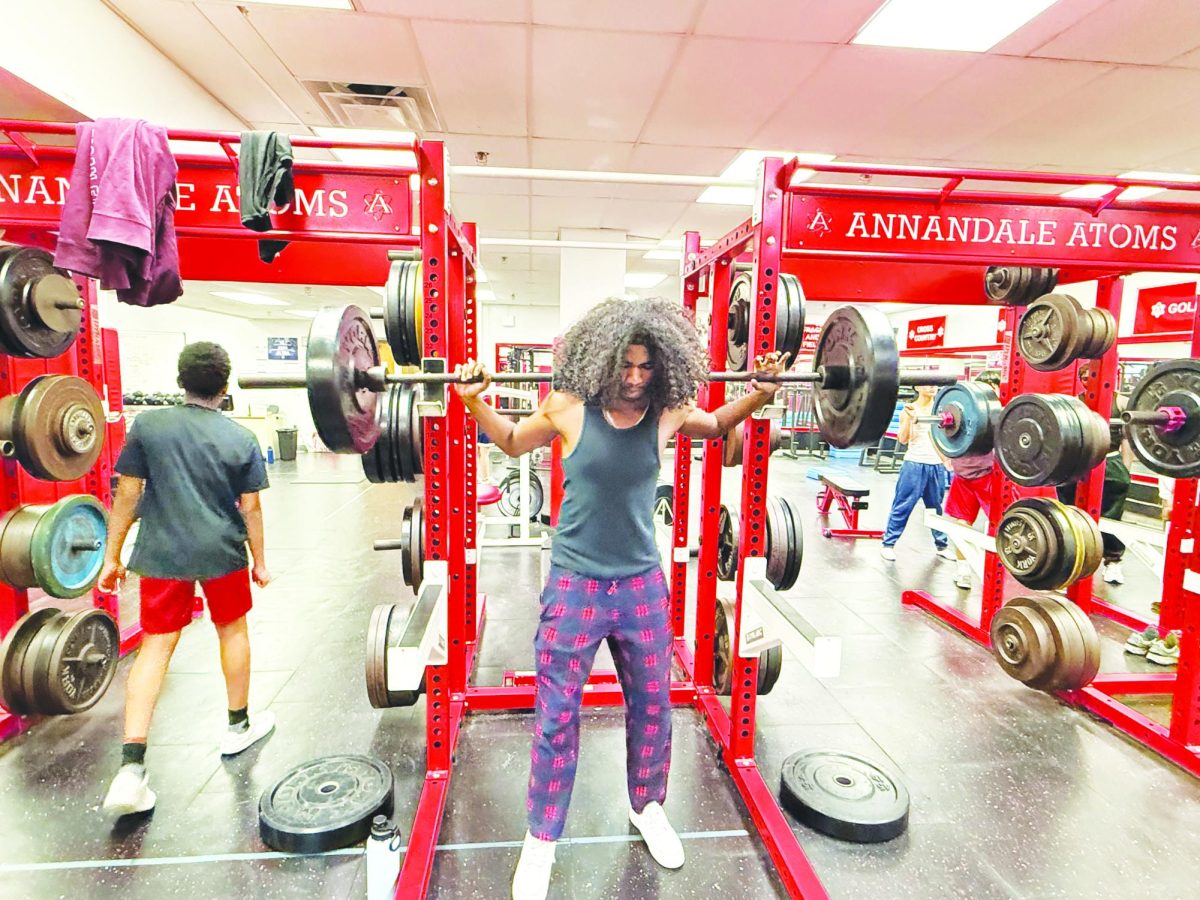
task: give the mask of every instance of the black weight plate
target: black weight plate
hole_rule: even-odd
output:
[[[406,356],[403,340],[403,330],[401,322],[401,288],[404,260],[394,260],[390,265],[384,291],[384,313],[385,335],[391,349],[393,358],[398,362]]]
[[[899,358],[893,331],[885,315],[876,308],[845,306],[833,311],[824,323],[813,360],[813,369],[822,373],[824,381],[813,388],[816,419],[823,439],[833,447],[841,448],[874,443],[885,433],[894,413],[899,384]]]
[[[730,696],[732,688],[733,676],[732,636],[734,632],[735,608],[732,602],[718,600],[715,616],[715,626],[713,646],[713,679],[714,691],[720,696]],[[781,672],[782,660],[782,646],[777,646],[759,653],[756,683],[756,693],[761,696],[770,692],[777,682]]]
[[[379,366],[380,358],[370,320],[363,310],[355,306],[327,307],[320,310],[310,326],[307,349],[306,380],[310,408],[319,437],[331,451],[360,454],[371,448],[380,435],[376,422],[379,394],[358,383],[358,371]]]
[[[1015,502],[1006,509],[996,529],[997,553],[1002,563],[1019,583],[1035,589],[1052,589],[1060,583],[1064,549],[1060,531],[1050,519],[1047,509],[1037,498],[1027,498]]]
[[[409,483],[414,480],[410,441],[407,433],[408,421],[408,405],[412,388],[407,385],[393,385],[390,400],[388,427],[387,433],[394,476],[396,481]]]
[[[719,514],[718,541],[717,575],[720,580],[731,581],[735,578],[738,564],[740,515],[737,509],[723,504]]]
[[[784,520],[788,533],[788,543],[789,547],[788,564],[779,590],[790,590],[795,584],[801,568],[803,553],[803,533],[797,508],[785,497],[781,495],[779,499],[784,515]]]
[[[672,484],[658,484],[656,488],[653,515],[655,519],[659,519],[666,525],[673,525],[673,496],[674,488]]]
[[[387,669],[387,660],[386,651],[387,647],[399,646],[411,615],[411,608],[406,611],[397,607],[390,616],[386,625],[385,640],[384,665],[383,669],[386,689]],[[386,690],[386,698],[387,708],[410,707],[416,703],[425,686],[424,677],[418,690]]]
[[[767,521],[766,566],[767,579],[777,591],[782,583],[787,564],[788,545],[786,529],[783,520],[783,516],[777,496],[768,496],[764,504],[764,513]]]
[[[520,470],[512,469],[507,473],[498,486],[501,493],[500,498],[497,502],[497,509],[504,516],[512,517],[520,515]],[[529,518],[534,521],[540,513],[544,502],[544,489],[540,478],[531,467],[529,475]]]
[[[408,403],[409,429],[411,448],[410,452],[413,465],[413,481],[423,474],[423,420],[419,413],[417,402],[416,386],[410,386]]]
[[[1155,425],[1126,425],[1126,433],[1134,451],[1144,464],[1154,472],[1168,477],[1189,479],[1200,477],[1200,361],[1189,359],[1158,362],[1149,367],[1132,392],[1127,409],[1131,411],[1150,411],[1169,406],[1182,408],[1187,419],[1181,429],[1168,433]]]
[[[400,530],[402,579],[406,585],[413,589],[415,594],[417,585],[414,580],[415,568],[413,564],[414,557],[412,543],[415,539],[414,519],[416,500],[403,510]]]
[[[266,845],[280,851],[294,853],[320,853],[361,843],[369,834],[372,819],[377,815],[390,816],[393,810],[393,777],[389,768],[379,760],[366,756],[347,755],[324,757],[306,762],[291,770],[262,794],[259,806],[260,836]]]
[[[388,621],[396,608],[396,604],[382,604],[374,607],[369,622],[366,645],[365,672],[365,680],[369,702],[373,708],[386,708],[388,704],[386,681],[386,657]]]
[[[1065,294],[1048,294],[1037,299],[1026,308],[1019,321],[1016,333],[1016,344],[1021,355],[1032,368],[1041,371],[1057,371],[1067,366],[1081,355],[1091,336],[1092,321],[1075,298]]]
[[[400,365],[419,365],[421,348],[414,345],[412,337],[413,332],[412,319],[414,312],[412,304],[413,278],[413,265],[406,260],[402,264],[401,295],[399,300],[400,308],[400,319],[402,356],[397,360]]]
[[[801,283],[796,276],[784,273],[779,277],[780,295],[788,309],[789,328],[784,343],[781,345],[777,335],[776,348],[787,356],[789,364],[795,361],[802,343],[806,310],[806,300]]]
[[[1057,604],[1075,622],[1082,645],[1082,657],[1076,671],[1072,672],[1070,680],[1063,683],[1061,689],[1071,690],[1080,689],[1090,683],[1098,674],[1101,662],[1101,648],[1099,636],[1090,618],[1077,604],[1065,598],[1057,597],[1042,598]]]
[[[747,369],[751,309],[751,276],[746,272],[735,277],[731,285],[728,317],[727,322],[727,353],[726,368],[731,371],[743,371]]]
[[[52,713],[68,715],[83,712],[95,705],[108,689],[114,676],[120,652],[120,637],[116,621],[104,610],[94,608],[77,611],[64,624],[50,654],[47,688]]]
[[[0,332],[4,337],[4,345],[15,355],[30,358],[52,358],[65,352],[77,337],[82,316],[79,307],[59,308],[57,303],[76,303],[79,298],[78,289],[67,275],[54,268],[51,255],[40,248],[10,247],[0,260]]]
[[[1059,657],[1055,636],[1058,627],[1039,602],[1039,597],[1015,597],[1003,606],[992,619],[989,632],[992,652],[1004,672],[1022,683],[1032,686],[1045,683],[1052,678],[1059,665]]]
[[[950,427],[934,427],[931,431],[931,438],[944,456],[951,458],[984,455],[993,449],[994,430],[1001,408],[997,395],[989,386],[975,382],[960,382],[941,388],[934,401],[932,413],[939,416],[949,412],[954,422]]]
[[[388,389],[379,399],[376,406],[376,425],[380,435],[373,446],[361,456],[364,474],[371,483],[385,483],[391,480],[388,476],[389,469],[385,460],[388,445],[387,434],[387,420],[389,401],[389,393],[394,387],[390,385]]]
[[[1035,268],[1033,284],[1029,292],[1029,298],[1035,299],[1053,291],[1057,284],[1060,269],[1055,268]]]
[[[993,266],[986,270],[984,282],[984,294],[989,301],[1005,305],[1023,305],[1028,302],[1034,275],[1029,267],[1017,266]]]
[[[838,839],[862,843],[881,843],[899,836],[907,829],[910,801],[907,789],[894,774],[862,757],[830,750],[805,750],[793,754],[784,761],[781,776],[780,798],[783,806],[800,821],[817,831]]]
[[[50,662],[55,643],[71,616],[70,613],[58,611],[56,615],[48,620],[34,636],[27,649],[22,665],[21,675],[24,698],[32,714],[54,714],[54,706],[50,686],[52,676]]]
[[[40,630],[60,611],[54,608],[42,608],[25,614],[11,627],[0,645],[0,700],[10,712],[19,715],[29,715],[32,711],[24,692],[22,673],[26,654]]]
[[[1083,562],[1081,554],[1085,549],[1079,544],[1082,537],[1065,510],[1065,506],[1055,499],[1040,497],[1027,499],[1035,508],[1040,509],[1062,549],[1051,561],[1054,565],[1049,576],[1051,583],[1043,585],[1034,585],[1039,589],[1059,590],[1065,587],[1074,581],[1077,577]]]
[[[411,507],[413,511],[412,520],[412,539],[409,544],[410,567],[414,578],[412,585],[415,594],[423,581],[424,543],[424,531],[423,500],[419,496],[412,502]]]
[[[997,424],[995,446],[998,461],[1010,479],[1023,486],[1056,485],[1071,480],[1084,450],[1080,420],[1058,402],[1061,398],[1054,395],[1022,394],[1011,400],[1001,413]]]

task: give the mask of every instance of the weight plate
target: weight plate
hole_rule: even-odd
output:
[[[778,590],[790,590],[795,584],[801,568],[803,553],[803,533],[797,508],[791,502],[787,497],[781,495],[779,499],[783,510],[785,514],[784,519],[788,532],[788,544],[789,548],[788,565],[781,585]]]
[[[1080,665],[1072,673],[1070,678],[1064,680],[1060,688],[1064,690],[1075,690],[1080,689],[1093,681],[1099,671],[1101,660],[1101,651],[1100,640],[1093,623],[1084,611],[1072,601],[1059,597],[1051,597],[1045,599],[1058,605],[1074,622],[1083,647]]]
[[[1079,624],[1068,610],[1053,595],[1034,598],[1046,615],[1056,646],[1056,664],[1047,678],[1029,683],[1030,687],[1040,690],[1049,691],[1068,689],[1077,683],[1084,673],[1086,646]]]
[[[789,312],[789,327],[785,342],[781,346],[777,334],[776,349],[786,355],[789,364],[795,361],[799,353],[803,339],[804,326],[806,314],[806,300],[801,283],[796,276],[784,273],[779,277],[780,293]]]
[[[46,684],[49,706],[46,713],[67,715],[83,712],[95,705],[111,684],[119,658],[120,637],[116,622],[108,612],[93,608],[76,612],[63,623],[49,655],[49,677]]]
[[[393,260],[390,265],[384,291],[384,313],[385,335],[394,358],[400,365],[402,360],[407,358],[407,352],[404,342],[404,330],[402,324],[402,283],[406,262],[401,260]]]
[[[361,372],[380,365],[380,356],[370,321],[366,313],[356,305],[343,307],[325,307],[318,312],[310,327],[307,347],[306,380],[310,408],[318,434],[330,451],[345,453],[365,453],[378,440],[377,409],[380,395],[361,383]]]
[[[732,636],[735,629],[735,603],[728,600],[718,600],[715,618],[713,672],[714,691],[721,696],[731,695],[733,679],[733,665]],[[776,646],[759,654],[756,684],[756,692],[760,697],[770,692],[777,682],[781,672],[782,658],[782,646]]]
[[[788,549],[788,537],[783,519],[784,515],[777,497],[767,496],[764,506],[764,511],[767,521],[766,569],[767,579],[776,590],[780,589],[787,565]]]
[[[1169,406],[1182,408],[1186,417],[1184,425],[1178,431],[1166,432],[1157,426],[1133,424],[1126,426],[1126,432],[1133,450],[1145,465],[1157,474],[1184,479],[1200,477],[1200,361],[1191,359],[1161,361],[1150,366],[1134,388],[1127,409],[1132,411],[1147,412]]]
[[[932,414],[939,416],[949,413],[953,423],[947,427],[934,427],[931,431],[931,438],[943,455],[949,458],[984,455],[993,449],[994,431],[1001,409],[997,395],[990,387],[976,382],[960,382],[941,388],[934,401]]]
[[[369,621],[366,645],[365,674],[366,687],[369,701],[373,708],[387,708],[386,653],[387,625],[392,613],[396,608],[396,604],[381,604],[374,607]]]
[[[0,331],[5,349],[12,355],[30,358],[50,358],[58,356],[67,350],[78,335],[82,319],[82,301],[76,284],[64,273],[54,268],[51,255],[40,248],[9,247],[0,259]]]
[[[1084,357],[1092,359],[1100,358],[1111,349],[1115,342],[1117,334],[1117,325],[1114,317],[1106,310],[1098,308],[1091,308],[1086,311],[1093,320],[1094,341],[1082,352]]]
[[[986,270],[984,282],[985,297],[991,302],[1010,306],[1023,305],[1030,299],[1031,287],[1035,287],[1032,270],[1028,267],[1018,266],[993,266]]]
[[[1087,552],[1084,532],[1081,528],[1077,517],[1071,514],[1068,507],[1059,501],[1047,498],[1046,502],[1052,509],[1052,513],[1059,522],[1064,534],[1069,534],[1070,553],[1063,556],[1062,579],[1058,587],[1063,588],[1075,583],[1081,576]]]
[[[804,824],[819,832],[838,839],[862,843],[881,843],[899,836],[907,829],[910,801],[908,791],[896,775],[860,756],[829,750],[805,750],[793,754],[784,760],[781,776],[780,799],[783,807]]]
[[[86,593],[94,586],[102,567],[107,536],[107,513],[96,497],[81,494],[65,497],[46,509],[34,527],[29,547],[31,566],[39,586],[49,595],[59,598],[74,598]]]
[[[25,469],[36,478],[54,481],[75,481],[91,470],[102,450],[104,434],[104,408],[93,387],[82,378],[63,375],[36,376],[17,396],[13,411],[13,433],[17,458]]]
[[[740,515],[736,507],[731,507],[723,504],[719,514],[718,541],[717,575],[720,580],[733,581],[736,576],[738,562]]]
[[[1021,316],[1016,333],[1017,348],[1029,365],[1038,371],[1055,371],[1063,368],[1080,357],[1091,336],[1092,321],[1075,298],[1065,294],[1047,294],[1034,301]]]
[[[411,459],[412,463],[413,481],[418,477],[423,475],[423,420],[419,413],[417,405],[415,386],[409,386],[408,397],[408,415]]]
[[[833,311],[824,323],[814,356],[813,368],[822,375],[823,381],[814,386],[814,405],[818,426],[824,440],[833,447],[843,448],[875,442],[884,434],[894,414],[899,382],[899,360],[894,335],[886,316],[876,308],[845,306]]]
[[[388,414],[386,422],[386,429],[381,436],[381,441],[386,441],[389,462],[393,479],[399,482],[413,482],[412,462],[410,449],[411,445],[407,432],[408,420],[407,414],[408,398],[405,393],[412,390],[406,385],[391,385],[388,396]]]
[[[1083,510],[1071,505],[1065,505],[1066,512],[1076,518],[1083,541],[1084,556],[1080,577],[1091,577],[1099,567],[1103,559],[1103,547],[1102,536],[1097,522],[1093,519]]]
[[[393,777],[389,768],[379,760],[366,756],[347,755],[319,758],[302,764],[291,770],[263,793],[259,806],[260,835],[266,845],[280,851],[295,853],[319,853],[360,843],[368,836],[372,819],[377,815],[390,816],[393,810]]]
[[[1030,508],[1040,511],[1047,526],[1053,534],[1059,549],[1049,558],[1045,582],[1027,585],[1041,590],[1060,590],[1072,582],[1081,566],[1081,560],[1079,556],[1081,536],[1066,511],[1065,506],[1054,498],[1038,497],[1029,499]]]
[[[1060,270],[1056,268],[1035,268],[1033,285],[1029,296],[1034,299],[1052,292],[1057,285]]]
[[[407,547],[403,552],[402,561],[405,583],[411,587],[414,593],[418,592],[423,579],[424,545],[423,512],[423,500],[418,497],[411,502],[405,513],[405,519],[402,523],[402,538],[407,537]],[[404,529],[407,524],[407,535]]]
[[[24,692],[22,673],[25,656],[35,637],[48,621],[58,614],[59,610],[52,608],[43,608],[26,613],[12,626],[0,644],[0,700],[9,712],[19,715],[30,715],[33,711]]]
[[[497,509],[504,516],[514,517],[520,515],[520,470],[514,469],[507,473],[498,486],[501,493],[500,498],[497,502]],[[544,490],[540,477],[531,469],[529,475],[529,518],[534,521],[541,512],[544,501]],[[667,489],[667,504],[671,503],[673,489],[671,485],[664,485]],[[658,502],[659,496],[656,490],[656,504],[654,509],[655,515],[659,513]],[[670,524],[669,514],[666,524]],[[659,491],[664,486],[660,484]]]
[[[390,394],[396,386],[388,386],[388,389],[376,404],[376,427],[380,435],[373,446],[364,453],[361,457],[364,474],[370,483],[385,483],[391,480],[388,476],[390,471],[390,465],[386,459],[388,443],[387,436],[387,417]]]
[[[47,621],[35,635],[26,651],[21,670],[22,688],[25,700],[33,715],[53,714],[53,699],[50,688],[51,674],[50,659],[57,641],[72,614],[57,610],[55,615]]]
[[[1056,584],[1062,546],[1045,512],[1031,497],[1015,502],[1006,509],[997,526],[996,533],[997,553],[1002,563],[1019,583],[1036,589],[1049,589]]]
[[[1057,401],[1065,407],[1069,406],[1080,424],[1083,436],[1083,448],[1082,457],[1075,469],[1073,480],[1081,480],[1096,466],[1103,462],[1111,447],[1111,430],[1107,418],[1088,408],[1086,404],[1076,398],[1062,397]]]
[[[990,626],[990,641],[993,654],[1006,674],[1025,684],[1032,686],[1049,680],[1059,664],[1059,656],[1053,633],[1053,624],[1048,616],[1033,597],[1015,597],[1003,606],[995,615]]]
[[[408,295],[408,341],[410,352],[411,365],[420,366],[423,358],[423,315],[424,311],[423,298],[423,274],[420,262],[412,262],[410,272],[410,287]]]
[[[997,423],[995,448],[999,463],[1010,479],[1023,486],[1057,485],[1078,478],[1077,466],[1084,453],[1081,420],[1057,401],[1074,398],[1061,398],[1056,395],[1024,394],[1016,397],[1003,408]]]
[[[744,371],[747,367],[751,306],[751,277],[749,273],[743,273],[736,276],[731,284],[727,327],[727,353],[726,368],[731,371]]]

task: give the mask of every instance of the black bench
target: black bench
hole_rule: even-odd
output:
[[[883,531],[865,530],[858,528],[858,511],[868,508],[869,489],[851,477],[831,472],[821,472],[818,477],[823,486],[817,497],[817,509],[820,516],[827,517],[835,503],[847,526],[842,529],[823,527],[822,532],[824,537],[873,538],[882,538]]]

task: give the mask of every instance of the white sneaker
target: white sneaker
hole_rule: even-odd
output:
[[[273,731],[276,725],[274,712],[264,711],[250,717],[249,726],[245,731],[240,732],[229,729],[224,732],[220,739],[220,752],[222,756],[232,756],[242,752],[259,740],[265,737]]]
[[[973,574],[969,564],[966,560],[959,560],[954,581],[955,586],[961,589],[971,589]]]
[[[1102,576],[1103,580],[1107,583],[1119,585],[1125,582],[1122,569],[1119,562],[1114,561],[1104,564]]]
[[[897,557],[893,548],[886,545],[881,545],[880,554],[882,558],[888,561],[895,561]]]
[[[682,843],[667,818],[660,804],[653,801],[646,806],[641,814],[635,813],[631,807],[629,817],[631,822],[640,832],[653,858],[662,866],[669,869],[678,869],[683,865],[685,858]]]
[[[156,794],[148,787],[148,776],[145,766],[136,764],[128,764],[122,766],[113,780],[103,803],[103,808],[106,813],[120,817],[133,814],[147,812],[154,808],[156,801]]]
[[[553,865],[555,860],[556,842],[539,839],[527,832],[512,883],[512,900],[544,900],[547,894]]]
[[[947,546],[947,547],[937,549],[937,556],[952,561],[958,561],[958,556],[952,547]]]

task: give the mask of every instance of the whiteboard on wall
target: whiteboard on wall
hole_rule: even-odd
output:
[[[122,329],[120,333],[120,365],[122,389],[125,394],[134,391],[149,393],[174,393],[180,390],[177,383],[178,357],[186,343],[184,332],[151,332]]]

